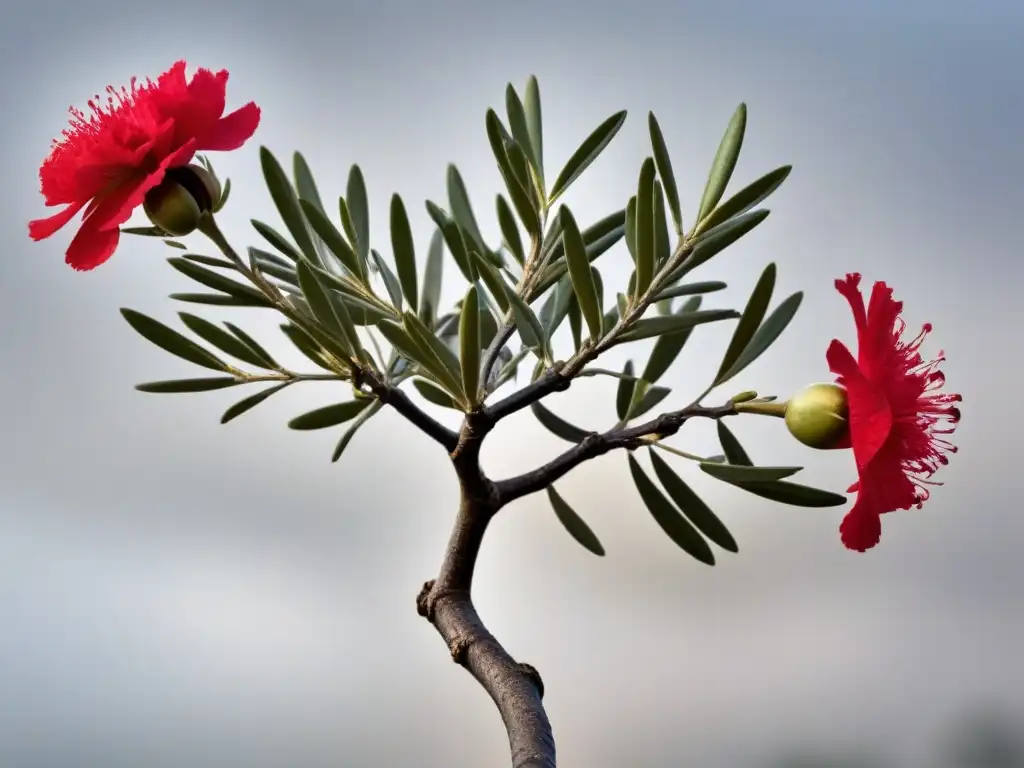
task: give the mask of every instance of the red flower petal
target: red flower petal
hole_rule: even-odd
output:
[[[837,340],[833,340],[826,354],[832,372],[838,375],[837,382],[846,389],[849,412],[850,438],[858,468],[863,468],[872,460],[890,435],[893,422],[892,413],[884,392],[874,385],[862,374],[858,365],[845,345]]]
[[[49,237],[68,223],[85,205],[85,201],[81,201],[68,206],[59,213],[44,219],[29,221],[29,232],[31,239],[38,241]]]
[[[219,120],[205,140],[201,149],[215,151],[229,151],[241,147],[256,131],[260,122],[261,112],[258,106],[251,102]]]

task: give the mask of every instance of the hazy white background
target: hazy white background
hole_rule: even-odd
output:
[[[443,201],[445,163],[459,165],[488,236],[494,241],[493,196],[500,187],[482,125],[487,106],[502,107],[505,82],[540,76],[551,177],[587,133],[616,109],[631,111],[622,133],[567,197],[579,218],[590,222],[625,204],[648,146],[645,112],[656,111],[670,147],[688,218],[692,218],[713,152],[736,103],[747,101],[750,115],[738,184],[786,162],[796,166],[763,226],[701,271],[701,278],[730,281],[706,306],[741,306],[766,262],[780,267],[778,294],[808,291],[801,313],[775,348],[731,386],[782,395],[828,376],[823,350],[835,335],[852,341],[852,321],[831,280],[853,269],[895,285],[911,327],[934,322],[931,352],[946,348],[949,387],[964,394],[960,450],[925,510],[889,516],[880,548],[862,556],[842,550],[836,530],[843,510],[804,510],[761,501],[697,475],[693,484],[734,529],[742,551],[707,569],[676,550],[640,505],[620,453],[573,472],[558,488],[602,537],[610,554],[595,559],[565,535],[539,495],[503,512],[486,542],[476,589],[481,613],[512,653],[540,668],[564,766],[767,768],[788,754],[862,755],[894,768],[939,768],[941,745],[978,712],[1017,730],[1024,719],[1022,523],[1018,513],[1021,253],[1018,232],[1024,163],[1021,139],[1024,6],[1014,0],[963,3],[781,0],[773,3],[304,2],[133,3],[6,0],[0,31],[2,146],[0,401],[0,765],[11,768],[446,766],[504,765],[503,728],[489,701],[412,608],[416,590],[436,572],[454,509],[457,489],[442,452],[389,411],[370,422],[337,466],[328,462],[337,434],[288,432],[289,417],[345,395],[324,385],[299,386],[224,428],[217,420],[239,393],[163,396],[135,393],[136,382],[193,375],[194,370],[135,336],[116,310],[126,305],[171,322],[177,308],[165,296],[191,285],[162,261],[170,252],[148,241],[126,240],[114,259],[91,274],[76,274],[62,263],[71,229],[40,245],[28,241],[26,222],[44,213],[35,172],[67,113],[109,84],[160,73],[175,60],[230,70],[229,109],[251,99],[264,107],[263,125],[244,150],[212,159],[236,187],[222,224],[238,247],[258,242],[248,218],[278,222],[259,173],[258,146],[306,153],[326,198],[342,193],[348,166],[359,161],[369,182],[373,238],[387,254],[386,201],[399,190],[409,206],[421,255],[432,232],[421,200]],[[807,465],[807,481],[841,491],[853,479],[851,456],[811,454],[786,438],[778,422],[749,418],[732,425],[757,460]],[[531,468],[565,447],[523,414],[492,437],[486,469],[500,477]],[[666,380],[679,388],[665,406],[686,404],[712,374],[732,327],[699,330]],[[614,387],[590,380],[551,402],[556,411],[590,428],[609,426]],[[287,360],[298,363],[265,313],[230,313]],[[711,430],[702,424],[685,430],[678,445],[712,451]],[[603,257],[607,283],[626,279],[622,247]],[[449,263],[448,297],[462,291]]]

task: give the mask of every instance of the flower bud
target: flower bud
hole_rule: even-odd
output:
[[[202,216],[211,212],[221,196],[221,187],[215,176],[199,165],[188,165],[168,170],[162,182],[147,193],[143,205],[145,212],[152,223],[171,235],[180,236],[189,234],[197,228]]]
[[[848,446],[849,429],[846,390],[836,384],[818,383],[809,386],[793,397],[786,406],[785,423],[790,432],[799,442],[816,449],[828,449]]]

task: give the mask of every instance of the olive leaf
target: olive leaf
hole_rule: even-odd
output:
[[[568,533],[583,547],[594,554],[600,556],[605,556],[605,550],[597,537],[592,530],[586,523],[568,504],[558,493],[552,485],[546,488],[548,497],[556,516]]]
[[[307,226],[307,222],[299,203],[295,190],[277,159],[266,147],[260,147],[260,160],[265,180],[273,201],[286,227],[298,246],[302,256],[312,261],[317,261],[317,254]]]
[[[721,199],[733,172],[743,143],[747,118],[747,107],[742,102],[733,114],[716,154],[701,201],[697,217],[698,222],[711,213]]]
[[[421,379],[413,379],[413,385],[424,399],[433,404],[442,407],[457,410],[463,410],[455,402],[450,395],[439,387],[427,380]]]
[[[636,280],[632,295],[638,299],[644,295],[650,286],[654,276],[656,259],[655,248],[654,197],[655,167],[653,159],[649,157],[643,161],[639,177],[636,201],[635,244]]]
[[[413,311],[417,311],[418,303],[417,271],[413,238],[407,212],[400,196],[396,193],[391,197],[390,214],[390,230],[397,275],[404,297]]]
[[[370,234],[368,196],[364,177],[359,166],[353,164],[348,175],[344,205],[340,206],[343,210],[347,208],[352,229],[351,238],[361,262],[365,264],[369,258],[370,248]]]
[[[372,401],[368,399],[358,399],[325,406],[306,413],[292,419],[288,424],[289,428],[302,431],[317,430],[336,426],[352,419],[364,410]]]
[[[219,371],[227,371],[231,368],[215,355],[176,331],[156,320],[134,310],[122,307],[121,314],[134,330],[153,344],[176,356],[200,366]]]
[[[384,406],[379,400],[375,400],[370,405],[357,415],[340,439],[332,455],[331,462],[337,462],[359,429]]]
[[[559,211],[559,218],[562,223],[562,234],[563,244],[569,276],[583,317],[587,324],[590,336],[595,342],[600,339],[603,332],[600,301],[590,263],[586,253],[584,241],[573,216],[568,208],[563,205]]]
[[[470,286],[462,305],[459,329],[460,359],[463,388],[470,406],[476,406],[478,398],[481,342],[480,315],[476,284]]]
[[[288,386],[292,382],[284,382],[274,386],[264,389],[237,402],[227,409],[221,418],[221,424],[225,424],[229,422],[253,408],[274,394]]]
[[[439,309],[440,293],[442,285],[443,269],[443,233],[438,229],[434,233],[430,242],[424,272],[424,276],[418,313],[423,323],[432,324],[436,318]]]
[[[617,388],[616,399],[616,410],[617,416],[621,422],[625,422],[629,413],[629,408],[633,400],[633,393],[637,382],[633,375],[634,369],[632,360],[627,360],[623,368],[623,376],[619,381]]]
[[[531,411],[540,423],[555,436],[572,443],[580,443],[592,433],[566,421],[549,410],[539,402],[531,403]]]
[[[635,484],[645,505],[658,524],[674,543],[697,560],[708,565],[715,565],[714,554],[705,539],[697,530],[673,505],[648,477],[632,455],[627,455],[629,466]]]
[[[683,232],[683,225],[678,191],[670,158],[660,126],[653,112],[650,112],[648,118],[649,130],[653,152],[658,174],[663,184],[665,197],[670,209],[676,233],[681,237]]]
[[[141,392],[152,393],[191,393],[212,391],[242,384],[244,380],[231,376],[172,380],[151,382],[135,385],[135,389]]]
[[[652,465],[659,480],[672,501],[697,529],[708,539],[729,552],[738,553],[738,545],[728,529],[709,507],[653,449],[649,449]]]
[[[762,202],[778,188],[788,177],[792,169],[791,165],[786,165],[771,171],[738,192],[716,208],[700,221],[693,234],[697,235],[747,211]]]
[[[350,273],[365,281],[366,275],[361,262],[350,244],[322,210],[309,201],[305,200],[299,200],[300,206],[314,232],[344,267]]]
[[[167,261],[176,270],[204,286],[229,295],[233,297],[252,301],[255,306],[271,306],[270,302],[264,294],[257,289],[234,280],[183,257],[170,257]]]
[[[726,381],[725,375],[730,369],[747,346],[763,320],[770,303],[776,279],[777,270],[774,263],[770,263],[763,271],[751,294],[746,306],[740,318],[714,380],[716,386]]]
[[[584,141],[572,155],[556,178],[548,197],[548,205],[553,204],[566,190],[600,154],[615,136],[625,121],[628,112],[624,110],[612,115],[599,125]]]
[[[724,320],[735,319],[739,317],[739,313],[733,310],[717,309],[713,310],[703,310],[642,319],[633,324],[628,330],[617,337],[616,341],[621,343],[640,340],[668,333],[674,333],[688,329],[698,325]]]

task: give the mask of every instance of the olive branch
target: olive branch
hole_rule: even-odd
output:
[[[314,380],[346,382],[352,397],[292,418],[291,429],[343,428],[331,460],[338,460],[361,428],[388,405],[446,449],[462,490],[456,522],[439,574],[422,587],[416,606],[447,642],[452,658],[469,670],[496,702],[508,731],[513,766],[555,766],[554,739],[541,700],[544,686],[535,668],[516,662],[482,624],[470,596],[478,550],[491,519],[515,499],[544,490],[558,519],[577,542],[599,556],[605,551],[600,539],[553,485],[581,463],[622,448],[641,500],[667,536],[686,553],[709,566],[716,562],[712,546],[734,553],[739,547],[724,523],[658,452],[687,459],[711,477],[772,501],[806,507],[840,506],[846,497],[788,481],[801,467],[756,466],[722,419],[742,412],[781,415],[774,398],[747,391],[709,407],[703,400],[757,360],[790,324],[803,298],[799,291],[772,306],[777,267],[766,266],[742,311],[703,307],[704,298],[727,287],[722,281],[683,282],[690,274],[765,221],[770,211],[758,207],[786,180],[792,168],[782,165],[723,200],[743,144],[748,110],[741,104],[732,117],[714,159],[692,228],[685,230],[669,152],[655,114],[647,116],[653,154],[641,163],[636,190],[623,208],[582,229],[562,196],[610,143],[627,119],[624,110],[611,115],[585,139],[549,185],[545,177],[540,96],[536,78],[529,78],[522,98],[511,84],[506,88],[506,122],[489,109],[485,132],[505,186],[495,205],[502,243],[486,243],[461,176],[453,164],[447,171],[448,211],[428,200],[426,209],[436,227],[420,269],[405,203],[393,194],[389,212],[391,260],[370,245],[366,184],[359,166],[352,166],[334,223],[302,154],[294,154],[291,178],[268,148],[260,151],[263,174],[287,235],[260,221],[251,222],[266,246],[237,253],[209,214],[198,225],[221,252],[216,256],[194,254],[158,227],[123,229],[125,233],[161,237],[179,253],[167,261],[207,291],[171,295],[190,304],[275,309],[283,318],[282,333],[319,371],[301,374],[283,367],[254,338],[233,323],[219,325],[184,311],[179,319],[206,347],[143,313],[121,310],[130,325],[153,344],[218,376],[138,384],[141,391],[164,393],[202,392],[252,384],[271,384],[230,406],[221,419],[227,423],[295,383]],[[532,471],[497,481],[484,475],[479,459],[482,442],[501,420],[528,409],[542,426],[572,446]],[[738,320],[717,371],[700,397],[682,409],[649,416],[672,391],[659,383],[699,325]],[[543,405],[543,399],[596,375],[617,378],[614,425],[597,432],[568,422]],[[701,457],[667,443],[688,420],[696,418],[716,420],[722,456]],[[623,290],[607,295],[596,261],[622,241],[635,268]],[[650,339],[655,342],[639,375],[631,360],[618,372],[593,365],[610,348]],[[440,310],[445,251],[469,286],[452,310]],[[419,400],[463,415],[456,431],[435,420],[402,386],[409,381]],[[555,354],[554,336],[568,320],[573,347],[565,359]],[[532,365],[528,383],[501,396],[525,364]],[[657,484],[634,455],[646,446]],[[231,186],[226,180],[214,213],[225,205]]]

